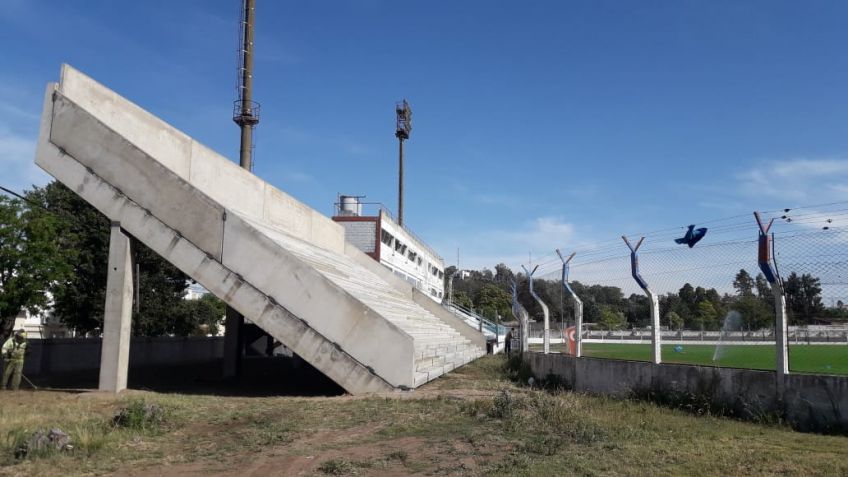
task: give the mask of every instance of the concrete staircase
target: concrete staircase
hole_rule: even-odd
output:
[[[36,163],[133,235],[351,393],[359,393],[414,388],[484,354],[484,337],[352,245],[345,242],[343,227],[269,184],[65,64],[59,85],[49,85],[45,97]]]
[[[344,255],[338,255],[298,239],[277,228],[255,222],[249,222],[255,227],[350,294],[399,328],[414,339],[415,376],[414,385],[418,386],[471,361],[485,354],[485,350],[464,337],[455,329],[415,302],[410,300],[399,290],[393,287],[377,274],[360,266],[357,262]]]

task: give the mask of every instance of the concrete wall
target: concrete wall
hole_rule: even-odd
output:
[[[63,338],[57,339],[29,340],[28,345],[28,354],[25,362],[24,375],[36,376],[70,372],[96,370],[100,368],[101,338]],[[163,365],[180,365],[205,363],[220,359],[223,355],[223,337],[192,337],[182,338],[160,337],[158,338],[132,338],[130,349],[130,367],[139,367]]]
[[[367,254],[372,254],[376,252],[376,242],[377,244],[376,231],[377,225],[376,220],[371,221],[353,220],[338,220],[337,223],[341,224],[346,229],[346,238],[347,242],[355,246]]]
[[[736,416],[755,420],[775,413],[781,415],[798,430],[848,433],[848,376],[787,374],[781,390],[779,389],[775,372],[740,369],[671,364],[589,358],[576,358],[566,355],[528,352],[523,356],[537,378],[543,379],[550,375],[556,376],[574,391],[623,397],[655,393],[671,401],[678,399],[692,399],[726,409]]]

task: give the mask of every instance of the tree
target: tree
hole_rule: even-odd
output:
[[[762,300],[766,304],[769,306],[773,306],[774,300],[774,296],[770,285],[762,273],[759,273],[755,279],[755,285],[757,293],[758,298]]]
[[[683,320],[677,313],[673,311],[669,311],[665,316],[666,322],[670,329],[674,329],[679,330],[683,327]]]
[[[49,297],[47,293],[54,282],[61,279],[70,272],[66,261],[67,253],[57,234],[57,219],[36,206],[17,199],[0,196],[0,338],[4,341],[11,333],[15,318],[21,310],[25,309],[35,313],[45,310],[48,306]]]
[[[795,323],[812,323],[815,319],[824,309],[821,299],[821,288],[820,279],[808,274],[802,274],[800,277],[793,271],[784,282],[784,289],[786,297],[787,306],[790,316]]]
[[[694,314],[696,311],[696,307],[697,299],[694,287],[689,283],[685,283],[681,288],[678,293],[681,303],[688,308],[690,312]]]
[[[600,325],[604,328],[611,331],[623,328],[626,323],[624,315],[622,312],[614,310],[608,306],[600,306],[600,319],[598,323]]]
[[[53,182],[42,188],[37,188],[27,193],[28,199],[41,201],[59,221],[58,234],[63,238],[65,249],[73,252],[67,259],[72,272],[56,282],[53,288],[54,302],[54,314],[66,325],[82,333],[86,333],[102,327],[106,282],[110,228],[109,220],[62,184],[57,182]]]
[[[139,274],[139,298],[138,311],[133,312],[133,329],[136,335],[143,336],[183,335],[185,329],[193,329],[194,325],[190,316],[180,313],[188,283],[188,277],[175,267],[133,238],[131,246]],[[189,319],[189,323],[180,323],[185,319]]]
[[[748,296],[750,297],[739,297],[735,299],[730,308],[739,313],[744,327],[755,330],[768,327],[774,323],[774,316],[773,307],[768,305],[758,297]]]
[[[717,322],[718,315],[712,304],[708,301],[703,301],[698,304],[698,311],[696,315],[696,319],[703,329],[718,329],[718,320]]]
[[[736,275],[732,286],[737,290],[737,294],[742,297],[753,296],[753,291],[755,284],[753,279],[745,269],[741,269]]]
[[[488,283],[482,287],[475,298],[476,308],[485,316],[493,319],[498,315],[507,320],[511,320],[511,311],[512,299],[510,294],[492,283]]]
[[[631,294],[629,298],[626,300],[625,317],[627,322],[632,326],[636,326],[650,322],[651,313],[650,308],[650,301],[645,295],[637,294]]]
[[[513,272],[505,263],[500,263],[495,266],[495,270],[494,281],[503,287],[509,287],[512,280],[514,280],[515,276]]]
[[[102,329],[108,257],[110,226],[109,220],[65,186],[57,182],[53,182],[42,188],[36,188],[26,194],[29,199],[41,201],[57,220],[56,236],[61,237],[62,243],[71,272],[55,282],[53,287],[55,315],[68,326],[84,333]],[[186,316],[180,313],[182,300],[189,280],[182,272],[132,237],[131,247],[135,268],[132,272],[140,271],[137,310],[133,314],[133,330],[136,335],[151,336],[175,334],[176,330],[192,326],[178,322]]]
[[[194,300],[182,300],[179,305],[175,314],[179,318],[173,321],[175,325],[171,333],[178,336],[200,335],[202,336],[208,334],[217,335],[219,331],[219,326],[224,317],[226,309],[226,304],[212,294],[205,294],[200,299]]]
[[[459,306],[467,309],[471,309],[473,307],[473,303],[470,297],[463,291],[455,291],[453,298],[453,303]]]

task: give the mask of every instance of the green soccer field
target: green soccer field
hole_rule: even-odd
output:
[[[775,347],[766,345],[722,345],[717,361],[713,361],[716,345],[684,344],[680,352],[675,351],[676,345],[662,345],[662,362],[767,370],[775,370]],[[848,374],[848,345],[789,345],[790,371],[808,373],[831,374]],[[647,361],[651,359],[650,344],[593,343],[583,343],[583,355],[589,357],[628,360]],[[551,345],[551,351],[561,352],[561,345]],[[533,344],[530,349],[541,352],[542,346]]]

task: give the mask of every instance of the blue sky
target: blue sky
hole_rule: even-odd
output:
[[[262,105],[262,121],[257,131],[256,174],[328,215],[337,193],[363,194],[396,210],[397,143],[394,137],[394,102],[405,96],[414,109],[414,130],[407,144],[405,221],[453,264],[459,247],[462,268],[511,264],[551,253],[555,247],[580,248],[616,237],[766,209],[848,200],[848,27],[848,3],[835,1],[598,1],[501,2],[277,1],[258,0],[255,97]],[[228,157],[238,158],[238,130],[229,118],[235,94],[235,55],[238,0],[126,1],[66,1],[0,0],[0,185],[19,190],[49,180],[31,164],[44,84],[57,79],[61,62],[71,64]]]

